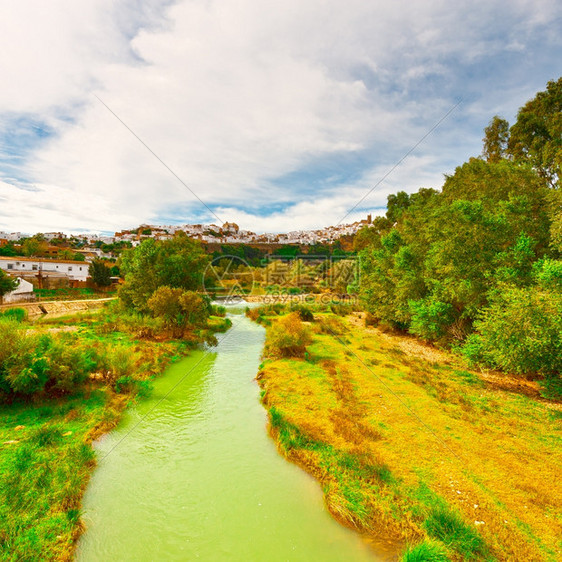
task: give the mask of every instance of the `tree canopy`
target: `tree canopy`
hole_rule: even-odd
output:
[[[17,286],[17,282],[12,278],[7,275],[4,271],[0,270],[0,299],[6,294],[14,290]]]
[[[209,258],[205,253],[199,242],[189,238],[182,233],[169,240],[159,241],[150,238],[142,242],[138,247],[124,252],[120,258],[120,269],[126,280],[120,291],[120,297],[126,306],[137,309],[144,312],[148,312],[147,303],[154,292],[160,287],[165,286],[193,291],[201,288],[202,276],[205,268],[209,262]]]

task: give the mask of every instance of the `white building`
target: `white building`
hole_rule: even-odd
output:
[[[17,278],[17,285],[16,289],[4,295],[0,300],[4,304],[8,304],[22,302],[29,302],[35,300],[34,289],[33,284],[21,278]]]
[[[0,257],[0,269],[13,276],[26,273],[26,274],[33,273],[39,274],[39,272],[63,274],[71,280],[86,281],[88,276],[89,264],[85,262],[65,260],[54,260],[38,258],[10,257]]]

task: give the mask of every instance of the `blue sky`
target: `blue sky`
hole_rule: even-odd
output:
[[[0,230],[32,232],[57,230],[110,232],[142,223],[169,223],[233,221],[256,232],[315,228],[337,223],[461,98],[463,102],[351,214],[345,222],[383,211],[388,193],[442,185],[444,175],[481,151],[482,130],[495,113],[513,122],[518,108],[562,73],[562,6],[558,1],[473,2],[417,1],[387,3],[358,0],[261,1],[249,0],[186,1],[128,0],[116,4],[110,0],[54,0],[50,2],[6,0],[0,25],[0,75]],[[212,214],[95,97],[99,98],[207,204]]]

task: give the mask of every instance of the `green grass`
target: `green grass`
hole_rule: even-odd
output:
[[[60,559],[68,555],[72,548],[74,539],[80,528],[80,503],[83,490],[95,463],[94,452],[87,437],[102,419],[111,424],[117,417],[119,411],[109,405],[107,395],[101,391],[94,391],[85,395],[59,401],[43,401],[32,407],[26,404],[3,405],[0,411],[0,559],[12,561],[32,561]]]
[[[464,560],[473,560],[485,555],[487,551],[486,545],[481,537],[473,528],[468,526],[458,513],[454,512],[450,508],[441,506],[436,506],[430,513],[424,522],[424,526],[430,537],[437,539],[462,556]]]
[[[263,404],[269,409],[272,434],[281,452],[321,481],[329,511],[341,522],[376,537],[384,536],[397,545],[410,544],[405,560],[553,560],[553,553],[560,549],[562,493],[557,476],[562,469],[560,453],[560,411],[547,403],[491,383],[453,357],[393,335],[367,330],[353,323],[353,317],[347,322],[346,344],[339,337],[315,329],[313,341],[304,358],[267,359],[259,368]],[[315,311],[315,325],[328,315]],[[507,387],[517,389],[517,379],[507,380]]]
[[[402,558],[402,562],[450,562],[450,559],[446,550],[443,545],[435,541],[427,540],[412,547],[408,547]]]

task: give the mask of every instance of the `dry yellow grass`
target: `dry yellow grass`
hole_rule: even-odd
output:
[[[272,432],[282,452],[318,478],[323,485],[329,510],[342,522],[401,549],[405,542],[418,542],[430,535],[428,519],[439,506],[459,514],[468,530],[482,538],[486,548],[463,551],[463,545],[448,544],[450,559],[485,559],[533,561],[562,559],[562,413],[559,407],[529,395],[533,391],[513,378],[469,371],[455,357],[404,338],[362,327],[355,317],[345,320],[350,330],[340,335],[317,328],[307,361],[290,359],[266,361],[260,378],[266,406],[271,410]]]

